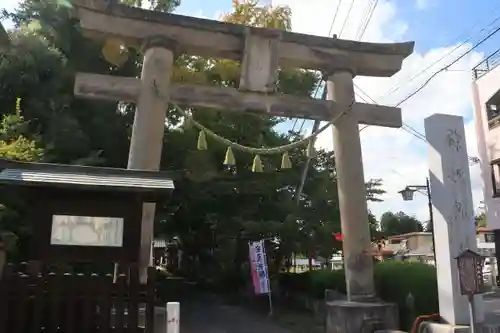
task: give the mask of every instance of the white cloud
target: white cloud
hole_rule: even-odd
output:
[[[428,220],[427,197],[416,194],[414,201],[404,203],[397,192],[407,185],[424,185],[428,175],[427,158],[427,146],[423,141],[400,129],[392,129],[376,127],[367,127],[361,134],[365,175],[365,179],[382,178],[387,193],[382,203],[370,203],[370,209],[378,216],[385,211],[390,210],[396,211],[401,210],[424,221]],[[461,115],[468,119],[472,116],[471,101],[471,67],[482,58],[481,54],[473,52],[452,67],[450,71],[439,74],[419,93],[402,105],[403,117],[404,122],[424,134],[423,119],[434,113]],[[466,44],[410,82],[410,78],[451,51],[455,45],[446,45],[423,54],[415,53],[406,59],[400,72],[391,78],[372,78],[360,77],[355,79],[356,84],[372,98],[381,104],[393,105],[423,84],[431,74],[449,63],[466,49]],[[289,5],[292,10],[292,23],[294,31],[316,35],[326,35],[330,27],[336,4],[329,0],[274,0],[274,4]],[[377,42],[401,42],[408,29],[418,29],[418,27],[409,27],[407,23],[398,17],[398,9],[393,1],[380,0],[362,40]],[[369,0],[356,1],[341,38],[352,39],[356,38],[359,24],[365,15]],[[482,199],[481,182],[478,165],[471,168],[473,195],[476,208]],[[477,156],[474,123],[468,120],[466,127],[468,152],[469,156]],[[350,1],[343,1],[332,33],[339,33],[350,6]],[[332,149],[331,132],[327,130],[318,138],[317,145]],[[400,89],[383,98],[384,93],[400,85]]]

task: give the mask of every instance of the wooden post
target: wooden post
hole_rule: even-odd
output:
[[[497,265],[496,256],[493,254],[492,253],[489,257],[490,263],[490,270],[492,285],[492,290],[495,291],[496,291],[497,287]]]
[[[180,306],[179,302],[168,302],[166,308],[166,324],[167,330],[166,328],[166,333],[179,333],[180,329]]]
[[[365,183],[363,170],[361,146],[358,125],[358,121],[353,113],[347,112],[333,125],[333,141],[335,153],[339,202],[343,240],[343,249],[347,294],[348,300],[353,301],[373,298],[375,296],[373,270],[373,262],[370,254],[371,246],[370,230],[368,220]],[[327,79],[327,99],[333,100],[347,108],[354,102],[353,71],[344,69],[335,69]]]
[[[143,46],[144,56],[140,88],[134,121],[127,169],[159,170],[160,165],[167,106],[169,95],[169,89],[174,59],[175,42],[163,37],[155,37],[146,40]],[[155,203],[144,203],[143,208],[141,235],[140,264],[140,280],[144,285],[147,281],[147,269],[151,260],[151,245],[153,241],[153,235],[155,208]]]

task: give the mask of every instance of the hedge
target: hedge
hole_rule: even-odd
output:
[[[406,329],[417,315],[438,313],[438,304],[437,283],[435,267],[420,263],[413,263],[397,261],[385,261],[375,265],[375,286],[377,294],[382,300],[398,304],[401,326]],[[304,293],[313,298],[320,299],[324,298],[325,289],[332,289],[345,294],[345,276],[343,270],[330,271],[325,269],[297,274],[289,273],[280,274],[278,281],[281,290],[294,293]],[[408,307],[407,298],[410,293],[414,298],[413,309]]]

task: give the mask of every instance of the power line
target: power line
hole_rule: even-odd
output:
[[[409,125],[403,122],[401,129],[405,130],[405,131],[414,136],[426,142],[425,136],[419,132]],[[362,93],[369,99],[371,103],[378,104],[375,100],[371,97],[362,89],[354,83],[355,88],[356,88]],[[366,125],[360,129],[359,132],[363,131],[365,129],[371,125]],[[363,99],[365,102],[367,101]]]
[[[470,34],[468,38],[464,41],[458,45],[434,62],[432,63],[422,70],[414,75],[405,82],[405,84],[408,84],[431,68],[459,49],[469,42],[473,39],[472,34]],[[403,85],[396,85],[391,88],[379,98],[383,98],[382,99],[395,92],[399,90]],[[500,19],[500,15],[491,22],[485,27],[481,29],[478,33],[479,34],[485,31],[491,26],[495,24]],[[463,32],[459,37],[459,39],[462,34],[463,36]]]
[[[343,24],[339,33],[339,37],[341,36],[347,23],[349,19],[350,14],[352,10],[355,0],[352,0],[345,19],[344,20]]]
[[[376,8],[377,8],[379,0],[374,0],[373,3],[372,7],[371,7],[367,16],[367,18],[364,23],[364,25],[360,25],[360,30],[357,34],[357,35],[356,39],[360,41],[361,41],[363,37],[372,18]]]
[[[494,30],[494,31],[487,35],[487,36],[477,43],[467,51],[465,52],[460,56],[448,65],[436,72],[432,75],[416,90],[408,95],[402,100],[397,104],[395,106],[399,106],[415,95],[419,92],[426,86],[430,83],[430,81],[440,73],[447,70],[450,67],[455,64],[462,59],[467,55],[485,42],[493,36],[500,31],[500,27],[499,27]]]
[[[468,54],[474,50],[500,31],[500,27],[499,27],[485,37],[468,50],[461,55],[449,64],[445,66],[430,76],[421,86],[397,103],[394,107],[398,107],[407,101],[421,91],[440,73],[447,70],[450,67],[455,64],[462,59]],[[403,122],[403,126],[402,129],[405,130],[416,137],[426,142],[425,136],[408,125]],[[371,97],[358,86],[355,87],[362,92],[367,96],[375,103],[376,103]],[[366,126],[359,131],[364,130],[367,126]],[[411,130],[409,132],[408,128]],[[414,133],[410,132],[413,131]]]
[[[332,34],[333,29],[335,21],[336,21],[337,15],[338,15],[340,6],[341,6],[342,0],[339,0],[336,7],[333,19],[330,26],[328,33],[328,36],[331,36]]]
[[[356,40],[359,35],[366,21],[374,1],[375,0],[368,0],[367,3],[367,5],[363,13],[362,18],[359,25],[355,35],[357,37],[355,38]]]
[[[328,32],[328,36],[332,36],[332,34],[333,28],[339,12],[339,9],[342,3],[342,0],[339,0],[335,9],[334,15]],[[316,98],[318,92],[320,87],[324,80],[320,80],[314,92],[313,97],[314,98]],[[298,132],[300,133],[302,130],[306,120],[304,119],[303,119],[300,127]],[[292,132],[294,131],[298,121],[298,118],[296,118],[292,127]]]
[[[368,6],[368,12],[365,16],[365,18],[359,27],[363,27],[361,31],[361,36],[363,35],[367,27],[373,16],[373,13],[378,4],[378,0],[374,0],[374,2],[372,2],[372,6]],[[339,0],[336,7],[333,19],[332,20],[328,34],[328,36],[332,36],[333,27],[338,15],[340,6],[341,6],[342,0]],[[352,0],[349,8],[338,36],[339,37],[341,36],[344,29],[351,13],[353,6],[355,0]],[[312,98],[316,98],[318,92],[320,87],[324,80],[322,79],[316,88]],[[299,131],[300,133],[302,130],[306,120],[304,119],[301,124]],[[293,132],[298,121],[296,118],[292,127],[292,132]],[[366,102],[364,98],[359,95],[357,96]]]

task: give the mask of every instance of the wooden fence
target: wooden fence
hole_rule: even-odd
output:
[[[148,273],[148,285],[140,285],[137,267],[131,268],[128,275],[120,274],[114,284],[112,275],[84,274],[75,274],[62,271],[54,272],[30,269],[29,266],[17,267],[5,265],[0,282],[0,332],[11,333],[75,333],[79,332],[86,333],[100,332],[119,333],[154,333],[154,316],[155,290],[154,285],[155,269],[151,268]]]

